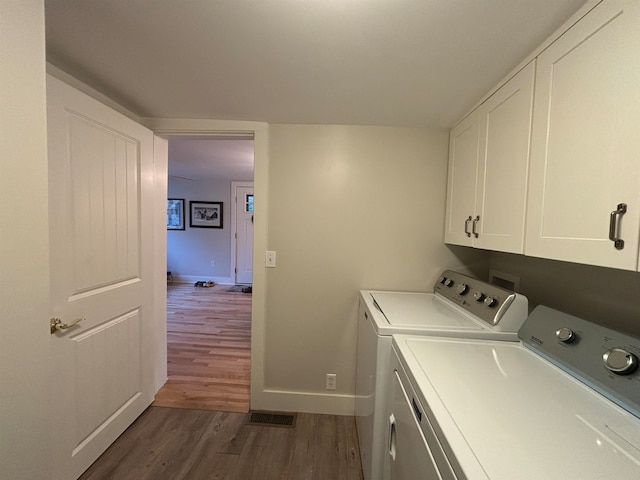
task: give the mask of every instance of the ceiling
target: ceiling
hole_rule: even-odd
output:
[[[184,180],[217,180],[240,181],[253,181],[254,155],[254,140],[227,138],[215,138],[199,136],[195,137],[189,136],[175,136],[169,138],[169,178]]]
[[[47,61],[97,89],[141,117],[204,118],[302,124],[343,124],[449,128],[584,3],[580,0],[45,0]],[[188,148],[190,144],[181,142],[170,150]],[[200,152],[205,141],[199,141],[193,149]]]
[[[45,0],[47,57],[50,62],[111,97],[142,117],[210,118],[281,123],[381,125],[420,127],[449,127],[586,1],[583,0]]]

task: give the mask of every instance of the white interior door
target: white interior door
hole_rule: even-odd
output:
[[[150,324],[153,314],[152,294],[153,244],[152,234],[153,150],[153,133],[147,129],[49,75],[47,79],[51,282],[51,313],[67,324],[80,317],[85,319],[74,327],[51,334],[51,360],[50,365],[53,441],[52,479],[75,479],[126,429],[153,400],[153,372]]]
[[[253,241],[254,219],[254,204],[253,183],[239,184],[235,185],[236,225],[235,239],[236,245],[236,269],[235,282],[238,284],[251,284],[253,279]]]

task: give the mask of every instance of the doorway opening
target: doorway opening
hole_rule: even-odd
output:
[[[167,235],[167,291],[167,365],[168,381],[157,394],[153,405],[160,406],[240,412],[249,411],[250,383],[253,247],[253,205],[254,140],[252,135],[210,135],[168,135],[168,199],[172,200],[175,227],[168,228]],[[238,197],[244,201],[239,206]],[[175,214],[182,219],[175,221]]]

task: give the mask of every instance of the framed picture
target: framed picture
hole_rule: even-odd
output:
[[[190,201],[190,227],[209,228],[223,228],[223,202],[212,202]]]
[[[185,199],[167,199],[167,230],[185,230],[184,213],[185,212],[184,207]]]

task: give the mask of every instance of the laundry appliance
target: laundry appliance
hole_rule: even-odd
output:
[[[387,415],[392,379],[388,373],[391,360],[392,344],[392,335],[398,333],[436,337],[448,337],[518,342],[517,332],[528,315],[528,301],[524,296],[452,270],[445,270],[435,283],[433,293],[361,291],[359,307],[355,413],[363,471],[365,480],[379,480],[384,478],[389,468],[387,452]]]
[[[394,336],[392,364],[389,374],[393,382],[391,403],[388,417],[387,444],[390,463],[389,480],[441,479],[446,480],[594,480],[640,477],[640,373],[637,369],[640,352],[640,339],[543,306],[537,306],[519,331],[519,343],[487,340],[400,335]]]

